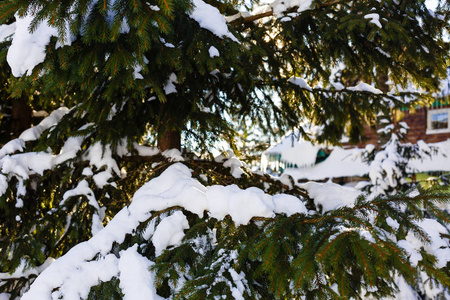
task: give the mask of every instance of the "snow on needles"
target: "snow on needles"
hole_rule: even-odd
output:
[[[206,29],[210,31],[214,34],[220,37],[227,37],[236,42],[239,41],[229,31],[224,16],[220,13],[218,9],[208,4],[201,0],[193,0],[194,5],[194,9],[190,15],[191,18],[198,22],[201,27]]]
[[[21,300],[29,300],[33,299],[50,300],[64,291],[65,299],[86,299],[90,289],[100,281],[106,281],[114,277],[119,277],[122,290],[125,294],[124,299],[134,299],[136,276],[140,277],[139,281],[148,283],[146,289],[150,286],[154,275],[147,268],[153,263],[138,254],[135,247],[122,251],[118,257],[110,253],[114,242],[120,243],[124,241],[126,235],[134,232],[141,222],[146,221],[151,215],[151,211],[157,211],[176,206],[181,206],[193,213],[203,216],[204,210],[209,211],[210,216],[222,220],[226,215],[230,215],[237,225],[248,223],[253,216],[267,217],[273,217],[275,212],[288,214],[301,213],[307,213],[305,206],[300,200],[292,196],[282,194],[272,197],[256,187],[243,190],[234,185],[205,187],[198,181],[191,177],[191,170],[180,162],[171,166],[158,177],[153,179],[140,188],[135,194],[129,207],[125,207],[110,221],[108,225],[89,240],[77,245],[47,268],[35,281],[28,292],[23,296]],[[152,242],[158,251],[163,251],[165,247],[178,244],[184,235],[183,230],[189,227],[185,216],[180,210],[160,222],[151,237]],[[153,289],[142,291],[150,299],[158,299]],[[146,272],[145,276],[137,276]]]
[[[46,47],[50,42],[51,37],[58,37],[59,39],[56,45],[57,48],[65,45],[70,45],[74,38],[67,27],[64,37],[61,37],[57,28],[48,25],[47,20],[42,20],[30,33],[30,27],[35,16],[32,12],[23,17],[16,15],[16,23],[9,25],[4,25],[0,26],[0,42],[11,37],[12,42],[7,54],[7,60],[15,77],[20,77],[24,75],[31,75],[34,68],[45,60],[46,54]],[[218,9],[208,4],[201,0],[193,0],[194,8],[190,15],[191,18],[198,22],[201,27],[210,31],[214,34],[220,37],[227,37],[236,42],[239,40],[229,31],[224,17],[220,13]],[[120,32],[126,34],[130,30],[125,21]],[[139,79],[143,76],[139,74],[139,68],[135,73],[135,77]],[[108,12],[112,15],[112,11]],[[160,8],[154,7],[158,10]]]
[[[280,17],[284,16],[284,15],[288,10],[289,8],[298,7],[297,10],[298,13],[310,9],[312,4],[312,0],[275,0],[271,5],[272,8],[275,16]]]
[[[120,287],[125,299],[164,299],[156,294],[155,285],[155,273],[150,269],[154,262],[138,253],[138,244],[118,253],[113,249],[113,245],[122,243],[128,234],[136,234],[138,227],[153,217],[152,212],[173,208],[174,212],[159,214],[160,222],[153,218],[142,236],[154,245],[156,257],[169,247],[178,245],[183,242],[184,230],[189,229],[189,222],[180,207],[203,218],[206,210],[209,217],[221,220],[228,216],[239,226],[247,223],[254,217],[273,217],[277,213],[283,213],[289,216],[298,213],[308,215],[307,209],[301,200],[291,195],[282,194],[271,196],[254,187],[243,190],[235,185],[223,186],[219,185],[205,186],[191,176],[191,170],[183,164],[178,162],[167,168],[162,174],[143,185],[135,194],[130,205],[124,208],[101,230],[89,240],[76,245],[66,254],[55,261],[38,276],[28,292],[24,294],[21,300],[52,300],[64,295],[64,299],[86,299],[92,287],[116,277],[120,280]],[[445,228],[434,220],[424,219],[416,223],[429,235],[430,243],[425,244],[411,234],[407,235],[405,240],[399,241],[399,245],[410,258],[411,264],[417,264],[422,258],[418,251],[424,247],[425,251],[437,257],[439,267],[445,266],[450,259],[448,247],[440,234],[446,232]],[[300,187],[307,190],[317,206],[322,205],[323,213],[344,206],[352,207],[360,192],[353,189],[347,189],[332,183],[308,183]],[[245,284],[244,277],[231,270],[233,280],[238,287]],[[369,241],[374,242],[370,232],[361,231],[361,236]],[[243,295],[237,287],[232,294],[238,299]],[[398,225],[391,221],[394,227]]]
[[[337,209],[344,206],[352,207],[356,199],[356,198],[362,194],[362,192],[352,188],[347,188],[331,182],[324,183],[308,182],[299,186],[308,191],[309,196],[313,199],[316,206],[318,207],[322,207],[322,213]]]
[[[33,15],[29,15],[22,18],[16,15],[16,30],[10,47],[7,54],[7,59],[8,63],[11,67],[13,75],[19,77],[25,74],[30,75],[35,66],[44,61],[45,57],[46,57],[45,50],[46,45],[50,42],[50,37],[58,35],[57,29],[49,26],[43,23],[39,24],[33,33],[29,32],[30,25],[33,19]]]

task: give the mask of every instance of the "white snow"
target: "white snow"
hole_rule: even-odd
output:
[[[297,12],[302,12],[311,8],[312,2],[312,0],[277,0],[272,3],[271,6],[273,10],[274,15],[278,18],[283,17],[286,12],[287,12],[289,8],[297,7]]]
[[[325,183],[308,182],[308,183],[298,185],[302,188],[308,191],[309,196],[313,199],[316,207],[322,206],[322,213],[337,209],[344,206],[352,207],[354,203],[358,196],[362,195],[362,192],[352,188],[344,187],[340,185],[329,182]]]
[[[69,109],[65,107],[60,107],[62,108],[57,109],[54,111],[47,117],[43,120],[36,126],[30,128],[24,131],[19,137],[19,139],[21,139],[25,141],[33,141],[39,138],[43,132],[58,123],[63,116],[69,112]]]
[[[337,146],[324,161],[307,168],[288,168],[284,170],[284,174],[287,174],[291,176],[296,180],[300,179],[319,180],[330,178],[353,176],[362,176],[368,173],[368,165],[362,161],[360,157],[354,156],[355,152],[362,152],[362,149],[344,149]],[[302,157],[299,152],[299,159]]]
[[[344,89],[345,87],[344,85],[338,82],[333,82],[329,83],[334,87],[335,90],[339,91]]]
[[[228,152],[227,150],[228,156],[223,163],[223,166],[231,169],[231,172],[232,176],[236,178],[240,178],[244,172],[241,168],[243,165],[243,164],[235,155],[230,149]]]
[[[391,55],[383,50],[379,47],[374,48],[377,49],[380,53],[389,58],[391,57]],[[384,84],[388,84],[390,83],[389,81]]]
[[[231,33],[228,29],[226,21],[223,15],[222,16],[218,9],[213,6],[208,4],[201,0],[193,0],[194,8],[190,15],[191,18],[198,22],[201,27],[210,31],[214,34],[220,37],[228,37],[233,41],[238,42],[237,38],[233,35]]]
[[[164,299],[157,295],[154,285],[154,274],[150,271],[150,267],[155,264],[137,252],[138,245],[136,243],[135,245],[125,250],[120,253],[119,269],[120,275],[119,274],[120,287],[124,295],[124,300],[131,300],[146,299],[151,300]]]
[[[295,182],[300,179],[319,180],[330,178],[360,176],[368,175],[370,171],[369,165],[363,161],[361,155],[364,149],[353,148],[347,149],[339,147],[335,147],[327,158],[322,162],[306,168],[286,168],[283,173],[292,176]],[[413,159],[408,162],[411,172],[450,171],[450,139],[446,141],[435,143],[429,143],[428,146],[432,146],[439,149],[438,153],[430,157],[426,156],[422,159]],[[308,147],[304,146],[305,151],[292,151],[292,153],[288,150],[292,145],[287,138],[281,143],[269,148],[262,156],[262,162],[267,168],[270,153],[280,153],[285,161],[301,166],[298,162],[311,155],[316,155],[317,151],[314,147],[309,146],[310,150],[307,152]],[[284,152],[292,154],[292,157],[285,156]],[[367,150],[373,150],[373,146],[368,146]],[[301,140],[299,143],[310,143]]]
[[[382,94],[382,91],[366,83],[360,82],[359,84],[353,87],[348,87],[347,89],[352,91],[369,92],[375,94]]]
[[[165,157],[170,161],[177,162],[184,161],[184,159],[180,151],[181,150],[175,149],[170,149],[165,151],[161,154]]]
[[[419,252],[424,250],[427,253],[435,256],[437,260],[436,265],[437,268],[444,268],[450,260],[450,247],[447,241],[441,237],[441,234],[448,234],[448,230],[442,225],[435,220],[426,218],[424,219],[415,221],[416,225],[424,231],[426,236],[430,242],[424,242],[422,238],[410,231],[408,233],[405,239],[397,242],[397,244],[400,248],[404,249],[408,256],[412,267],[416,267],[419,261],[423,260],[423,255]],[[439,286],[426,284],[426,285],[422,287],[427,296],[431,299],[436,299],[434,298],[444,290]],[[424,282],[428,280],[428,276],[423,273],[421,275]],[[403,299],[410,299],[408,298],[400,298]]]
[[[213,46],[211,46],[208,51],[209,51],[209,54],[211,58],[215,57],[219,57],[220,55],[220,54],[217,48]]]
[[[88,200],[89,205],[90,205],[96,209],[96,213],[94,213],[93,218],[93,222],[91,232],[94,236],[96,234],[103,229],[102,221],[105,216],[105,208],[101,208],[95,197],[94,193],[86,180],[81,180],[78,184],[76,188],[69,190],[64,193],[63,198],[60,205],[64,205],[65,201],[70,197],[77,196],[85,196]]]
[[[419,251],[408,241],[406,240],[401,240],[397,242],[397,244],[398,246],[406,251],[409,257],[409,261],[410,261],[412,267],[416,267],[419,261],[421,261],[423,258]]]
[[[41,152],[30,152],[28,153],[24,153],[16,154],[12,156],[6,156],[0,160],[0,164],[2,173],[7,174],[9,173],[17,175],[24,179],[28,179],[30,175],[34,174],[38,174],[43,175],[43,171],[50,169],[52,166],[53,157],[47,153]]]
[[[13,37],[12,42],[7,54],[7,60],[12,70],[14,76],[19,77],[25,74],[31,75],[33,68],[44,61],[46,55],[45,48],[50,41],[50,37],[58,35],[57,29],[52,27],[48,26],[46,22],[41,22],[31,34],[29,30],[33,17],[31,14],[24,17],[20,17],[16,14],[16,29]]]
[[[31,275],[38,275],[55,261],[54,260],[53,258],[47,258],[42,265],[38,266],[34,268],[26,268],[26,265],[25,260],[22,260],[18,268],[12,273],[11,274],[7,273],[0,273],[0,280],[3,279],[8,279],[25,277],[26,278],[30,276]]]
[[[145,267],[152,263],[137,254],[135,247],[121,252],[119,258],[110,253],[114,242],[120,243],[124,240],[126,235],[135,231],[139,224],[150,216],[150,212],[177,206],[182,206],[187,210],[202,216],[205,210],[209,211],[212,217],[223,219],[226,215],[230,215],[237,225],[248,223],[251,218],[256,216],[267,217],[273,216],[275,212],[290,215],[297,213],[307,213],[302,201],[292,196],[286,195],[270,196],[257,188],[241,189],[236,186],[214,186],[206,187],[191,177],[191,172],[184,164],[176,163],[165,170],[159,177],[153,179],[140,188],[135,194],[129,207],[125,207],[110,221],[106,227],[95,235],[89,240],[74,247],[65,255],[58,259],[44,271],[35,281],[28,292],[23,296],[21,300],[49,300],[64,293],[66,299],[75,299],[86,298],[91,287],[101,281],[109,280],[115,276],[120,278],[129,294],[130,299],[135,295],[131,290],[134,282],[147,282],[152,280],[152,275],[141,276]],[[165,247],[179,243],[184,234],[182,230],[188,228],[187,219],[181,211],[177,211],[161,220],[153,233],[151,229],[146,233],[159,252]],[[153,290],[142,291],[146,297],[153,294]],[[135,274],[126,270],[128,264]],[[59,288],[59,292],[55,292],[52,297],[52,291]],[[237,281],[241,280],[239,276],[235,276]]]
[[[0,150],[0,159],[8,155],[12,154],[17,151],[23,151],[24,147],[25,149],[25,144],[24,140],[20,139],[13,139],[5,144]]]
[[[105,165],[110,172],[114,171],[116,174],[120,175],[120,171],[116,161],[112,157],[112,151],[108,145],[102,146],[100,142],[96,142],[95,144],[90,147],[87,154],[85,154],[85,159],[89,161],[91,166],[95,166],[98,170]]]
[[[177,77],[175,73],[172,73],[169,77],[169,78],[166,83],[164,87],[165,94],[168,95],[173,93],[177,93],[176,87],[175,84],[177,84]]]
[[[176,211],[174,214],[168,217],[164,218],[156,228],[153,234],[152,241],[155,248],[155,253],[158,257],[162,252],[165,249],[169,246],[176,246],[180,244],[184,235],[183,229],[189,229],[189,225],[186,217],[181,211]]]
[[[0,25],[0,42],[2,42],[4,41],[13,35],[16,29],[16,23],[11,23],[13,24],[5,25],[7,24]]]
[[[242,11],[230,16],[226,16],[224,17],[227,23],[230,23],[240,18],[245,18],[250,16],[252,15],[248,12],[246,11]]]
[[[10,294],[6,293],[0,293],[0,300],[9,300],[11,296]]]
[[[370,23],[372,23],[376,25],[377,27],[382,28],[382,26],[379,20],[379,15],[376,13],[370,13],[372,14],[368,14],[363,17],[366,19],[370,19]]]
[[[274,208],[274,212],[279,214],[284,213],[288,216],[290,216],[296,213],[301,213],[306,214],[307,210],[304,203],[300,201],[299,200],[299,199],[293,196],[285,194],[279,194],[273,196]]]
[[[63,299],[72,300],[87,299],[91,287],[96,285],[101,281],[107,281],[109,280],[118,273],[118,260],[114,254],[110,254],[95,260],[89,261],[80,261],[82,262],[73,261],[72,263],[66,262],[69,266],[73,266],[78,263],[76,271],[71,273],[61,272],[58,274],[53,274],[53,279],[57,282],[64,282],[65,284],[61,285],[60,289],[50,294],[52,298],[48,298],[50,291],[38,293],[39,297],[33,298],[26,294],[23,296],[21,300],[32,299],[57,299],[63,295]],[[45,274],[46,270],[41,275]],[[53,266],[52,264],[49,268]]]
[[[81,146],[83,141],[83,137],[79,136],[77,137],[69,137],[66,141],[59,155],[55,157],[55,159],[54,164],[57,165],[61,164],[68,160],[75,158],[77,153],[81,150]]]
[[[106,170],[96,174],[92,177],[97,187],[102,188],[106,185],[111,184],[107,181],[113,177],[110,171]]]
[[[293,76],[288,79],[289,82],[298,86],[303,89],[305,89],[309,91],[312,91],[312,89],[307,83],[305,80],[299,77],[298,77]]]
[[[154,147],[145,146],[135,143],[134,145],[134,149],[138,151],[138,155],[141,156],[152,156],[156,155],[160,152],[158,148]]]
[[[417,225],[424,230],[424,231],[428,236],[430,240],[430,244],[424,243],[413,234],[410,231],[405,239],[410,242],[412,247],[417,251],[423,248],[427,253],[436,256],[437,260],[436,267],[440,268],[444,268],[450,260],[450,247],[448,243],[445,239],[441,237],[441,234],[448,234],[448,230],[436,220],[424,218],[426,219],[416,221]]]

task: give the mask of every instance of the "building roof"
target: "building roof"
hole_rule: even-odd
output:
[[[329,178],[363,176],[369,174],[369,168],[368,164],[362,161],[362,154],[365,149],[356,148],[346,149],[339,147],[334,147],[329,156],[323,161],[317,164],[311,163],[316,157],[321,145],[313,145],[309,142],[303,140],[295,141],[293,148],[291,142],[287,143],[285,138],[283,142],[269,149],[263,153],[262,164],[266,163],[266,169],[270,154],[280,154],[282,160],[293,165],[296,164],[298,168],[287,167],[283,170],[283,174],[291,175],[296,180],[306,179],[309,180],[323,180]],[[431,157],[427,157],[422,160],[417,159],[411,160],[411,173],[416,173],[436,171],[450,171],[450,139],[442,142],[429,144],[427,145],[436,147],[439,152]]]

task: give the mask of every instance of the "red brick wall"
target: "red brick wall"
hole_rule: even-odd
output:
[[[413,112],[407,112],[401,121],[406,122],[410,128],[407,135],[407,142],[415,143],[420,140],[424,140],[427,143],[433,143],[437,142],[444,141],[450,138],[450,133],[426,134],[427,124],[427,108],[421,108]]]
[[[417,143],[417,141],[422,140],[428,143],[434,143],[450,139],[450,132],[446,133],[432,134],[426,134],[427,124],[427,108],[421,108],[414,111],[406,112],[402,112],[403,117],[400,121],[407,123],[409,127],[408,133],[406,138],[406,142]],[[358,148],[364,148],[368,144],[377,145],[377,137],[376,130],[366,125],[365,128],[365,141],[357,145]],[[343,146],[346,147],[352,147],[356,146],[348,143],[344,143]],[[450,105],[446,106],[441,107],[443,108],[450,107]]]

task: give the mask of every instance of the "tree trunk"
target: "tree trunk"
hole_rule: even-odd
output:
[[[164,150],[175,149],[181,150],[181,133],[179,130],[175,129],[167,129],[158,134],[158,147],[162,153]]]
[[[27,101],[23,99],[12,99],[11,127],[11,137],[17,137],[25,130],[31,127],[32,121],[32,110]]]
[[[181,139],[182,117],[180,114],[180,110],[182,111],[176,97],[172,97],[168,96],[166,102],[158,103],[160,105],[159,110],[159,116],[157,132],[157,141],[158,147],[161,152],[172,149],[176,149],[181,150]]]
[[[377,80],[378,88],[384,93],[388,93],[389,91],[389,86],[385,83],[387,82],[389,78],[388,78],[387,74],[381,71],[377,70]]]

